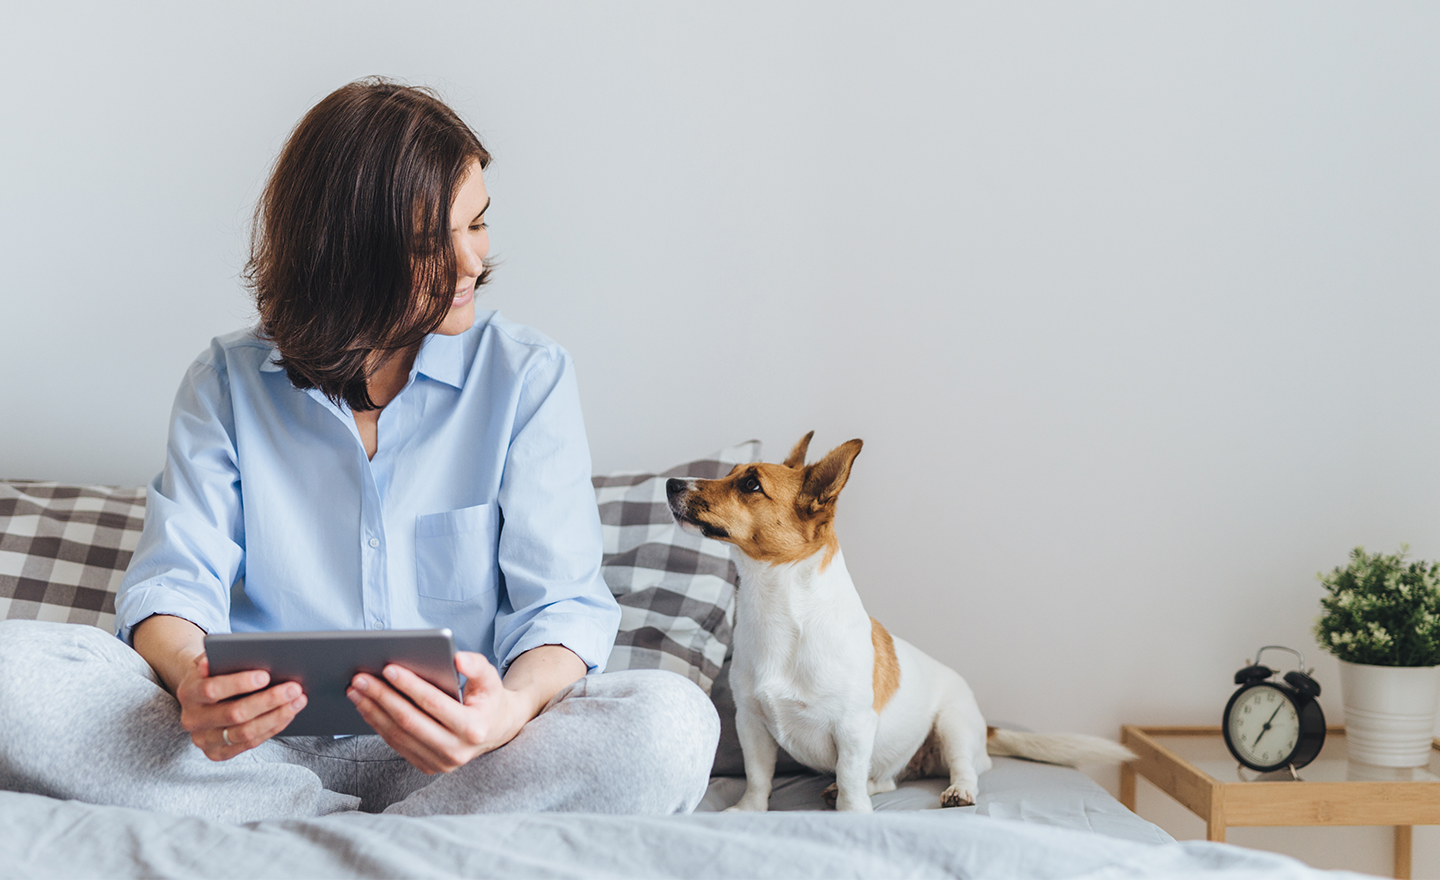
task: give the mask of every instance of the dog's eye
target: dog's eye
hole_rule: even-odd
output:
[[[753,476],[748,476],[741,484],[742,491],[749,493],[753,493],[761,491],[761,485],[757,478]]]

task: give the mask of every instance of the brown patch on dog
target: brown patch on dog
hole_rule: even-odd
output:
[[[694,480],[688,492],[670,499],[672,512],[679,519],[699,527],[706,536],[734,544],[751,559],[776,565],[797,562],[823,551],[822,570],[828,566],[839,546],[833,528],[835,502],[848,479],[851,466],[863,443],[857,438],[839,446],[813,465],[801,465],[809,444],[809,434],[796,445],[784,464],[754,463],[737,465],[726,477],[716,480]]]
[[[933,778],[944,778],[949,776],[949,770],[942,753],[937,731],[932,727],[926,738],[904,769],[896,777],[897,783],[912,779]],[[970,806],[974,803],[973,799],[956,786],[950,785],[941,794],[941,806],[946,808]],[[995,735],[997,728],[987,726],[987,740]]]
[[[914,779],[943,777],[948,775],[948,769],[945,763],[936,730],[932,727],[925,740],[898,776],[896,782]]]
[[[992,739],[993,739],[998,731],[996,727],[987,725],[987,732],[986,737],[987,743]]]
[[[900,670],[891,635],[879,622],[872,618],[872,641],[874,648],[873,688],[874,692],[873,706],[878,714],[888,702],[898,688],[900,681]]]

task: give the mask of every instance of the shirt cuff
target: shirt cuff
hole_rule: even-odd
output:
[[[197,626],[206,633],[229,632],[228,619],[218,617],[213,609],[187,599],[184,595],[163,587],[132,589],[127,595],[124,607],[118,610],[116,636],[133,648],[133,635],[135,627],[151,616],[164,615],[179,617]]]
[[[617,629],[598,624],[593,613],[562,613],[550,612],[530,622],[525,632],[506,653],[502,659],[499,671],[502,678],[516,658],[527,651],[546,644],[560,645],[572,651],[587,665],[587,674],[602,673],[614,644]]]

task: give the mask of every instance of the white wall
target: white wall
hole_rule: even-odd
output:
[[[237,279],[251,204],[288,129],[319,97],[348,80],[376,72],[438,87],[478,129],[498,159],[490,175],[494,251],[504,259],[489,301],[565,343],[577,358],[597,471],[661,467],[755,436],[776,456],[812,427],[819,447],[865,438],[840,519],[847,559],[873,615],[968,675],[990,716],[1114,736],[1120,723],[1217,723],[1235,669],[1262,643],[1296,645],[1317,665],[1327,712],[1341,720],[1334,662],[1311,648],[1320,570],[1338,564],[1355,544],[1440,557],[1440,351],[1437,342],[1440,211],[1440,6],[1396,3],[780,4],[141,3],[7,7],[0,98],[0,328],[0,476],[139,484],[160,468],[170,395],[186,365],[211,337],[252,319]],[[1259,830],[1250,836],[1327,864],[1387,871],[1388,836],[1347,853]],[[1417,834],[1417,875],[1440,875],[1440,839]]]

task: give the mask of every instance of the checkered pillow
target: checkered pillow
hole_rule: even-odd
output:
[[[618,474],[594,477],[604,542],[603,575],[623,610],[620,629],[606,669],[658,668],[675,671],[693,680],[708,693],[722,665],[730,642],[737,572],[725,543],[683,532],[669,514],[664,483],[671,477],[717,478],[726,475],[737,464],[760,460],[760,442],[752,440],[657,474]]]
[[[89,624],[113,631],[115,612],[115,594],[140,536],[144,518],[145,489],[66,485],[47,482],[0,482],[0,617]]]

